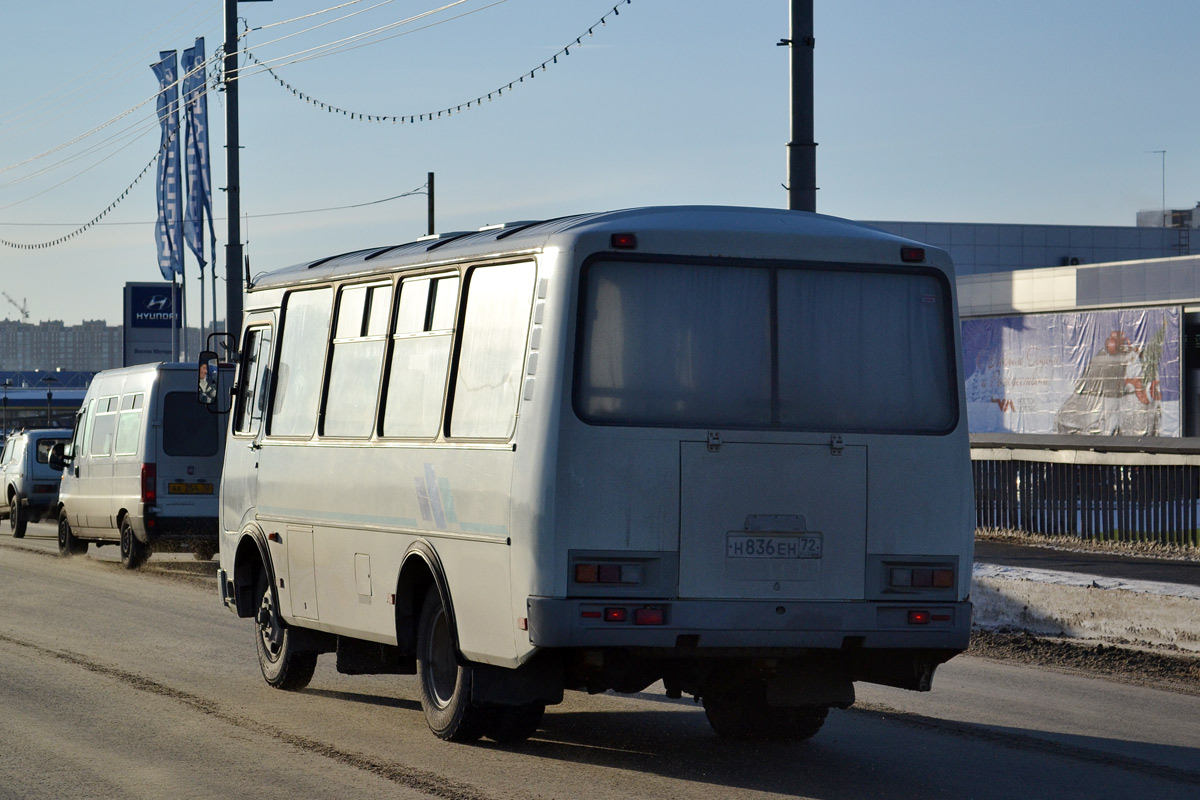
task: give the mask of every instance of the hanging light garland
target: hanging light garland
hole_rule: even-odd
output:
[[[533,80],[538,71],[546,71],[548,67],[558,65],[560,57],[569,57],[571,47],[581,48],[583,36],[594,36],[594,28],[606,26],[609,16],[620,16],[619,6],[632,4],[632,0],[624,0],[615,6],[582,34],[537,66],[507,84],[467,102],[423,114],[367,114],[342,108],[319,100],[289,84],[247,49],[243,50],[249,61],[266,71],[279,85],[307,103],[333,114],[338,114],[357,121],[400,124],[432,121],[471,109],[501,96],[506,91],[511,91],[527,79]]]
[[[96,225],[119,205],[130,193],[135,186],[143,179],[174,140],[176,134],[172,133],[166,142],[161,145],[155,155],[137,176],[115,200],[87,223],[69,233],[55,239],[45,242],[31,244],[14,242],[0,237],[0,244],[10,248],[21,250],[37,250],[46,249],[60,245],[82,234]]]

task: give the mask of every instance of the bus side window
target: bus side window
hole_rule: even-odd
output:
[[[368,437],[374,431],[375,413],[387,334],[387,324],[392,292],[391,284],[344,286],[339,296],[328,383],[321,434],[327,436]]]
[[[535,267],[532,262],[518,263],[476,268],[470,272],[464,297],[465,309],[450,420],[450,435],[457,437],[507,439],[514,430],[531,315]]]
[[[383,413],[382,434],[390,437],[435,438],[440,430],[441,415],[453,335],[460,277],[454,276],[409,279],[402,282],[392,341],[392,351]]]
[[[240,435],[255,435],[259,432],[266,406],[265,390],[269,383],[269,372],[267,368],[271,351],[272,331],[270,327],[258,327],[247,330],[241,377],[242,388],[239,393],[233,428],[234,433]]]
[[[273,381],[273,406],[267,432],[272,436],[310,437],[315,431],[320,401],[332,309],[333,288],[326,287],[318,289],[294,291],[285,300],[279,354]]]

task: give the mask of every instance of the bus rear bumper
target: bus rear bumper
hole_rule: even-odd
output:
[[[817,602],[807,601],[713,600],[642,601],[530,597],[527,601],[529,639],[534,646],[552,648],[624,647],[721,649],[770,648],[841,649],[848,648],[965,650],[969,644],[972,609],[968,601],[930,603],[858,601]]]

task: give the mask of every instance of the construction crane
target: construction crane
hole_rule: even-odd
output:
[[[21,313],[23,320],[28,321],[30,317],[27,304],[27,299],[23,299],[22,304],[18,304],[6,291],[0,292],[0,294],[10,303]]]

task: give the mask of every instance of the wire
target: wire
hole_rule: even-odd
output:
[[[267,72],[280,85],[297,97],[330,113],[340,114],[356,120],[372,122],[413,123],[417,121],[430,121],[461,112],[482,104],[484,100],[491,101],[494,95],[499,98],[506,89],[511,91],[528,77],[531,81],[539,70],[546,71],[549,66],[558,64],[560,56],[569,57],[571,47],[580,47],[584,36],[594,36],[594,28],[607,25],[608,16],[619,16],[619,6],[631,4],[633,0],[622,0],[579,36],[528,72],[485,95],[480,95],[472,100],[432,112],[421,114],[369,114],[345,109],[316,99],[292,86],[280,77],[267,62],[260,61],[248,48],[243,50],[249,60],[261,69],[256,72],[246,73],[245,69],[239,71],[237,79]],[[492,7],[486,6],[423,27],[413,31],[407,31],[387,38],[408,34]],[[310,59],[305,57],[280,66],[285,66]],[[506,0],[499,0],[495,5]]]
[[[14,242],[0,237],[0,244],[14,249],[27,250],[45,249],[59,245],[79,235],[98,224],[104,217],[118,206],[129,194],[132,190],[146,175],[175,139],[176,134],[172,133],[168,138],[158,149],[152,158],[137,176],[115,200],[88,222],[67,234],[46,242],[30,244]]]
[[[454,1],[440,7],[411,16],[407,18],[347,37],[283,56],[270,60],[273,62],[320,51],[338,47],[347,43],[374,36],[431,16],[468,1],[469,0],[452,0]],[[372,7],[304,30],[262,43],[259,47],[266,47],[325,26],[378,7]],[[487,6],[450,18],[452,20],[471,13],[476,13],[492,6],[507,2],[507,0],[497,0]],[[350,47],[342,47],[321,55],[328,55],[350,49],[355,49]],[[287,63],[297,63],[323,56],[317,55],[295,60]],[[239,40],[244,38],[252,31],[248,29],[239,36]],[[386,0],[378,5],[383,5],[393,0]]]
[[[360,208],[380,204],[407,197],[428,194],[428,184],[426,183],[416,189],[403,193],[380,199],[346,205],[279,212],[243,215],[243,219],[255,219],[326,212]],[[60,227],[78,224],[74,223],[10,223],[0,222],[0,226],[11,227]],[[108,227],[119,226],[144,226],[155,222],[138,221],[124,222],[94,223]],[[227,217],[213,217],[214,221],[227,219]]]
[[[184,75],[180,75],[174,83],[165,87],[161,87],[159,91],[109,120],[70,140],[22,161],[0,168],[0,174],[8,172],[59,152],[111,126],[149,103],[156,101],[158,97],[164,90],[181,86],[185,78],[197,72],[206,71],[209,63],[216,60],[219,55],[215,53],[207,58],[205,62]]]

